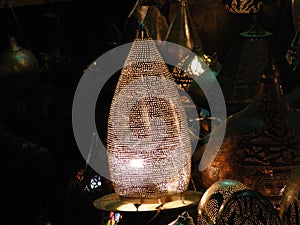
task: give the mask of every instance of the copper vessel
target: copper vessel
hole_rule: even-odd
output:
[[[223,124],[227,125],[224,139],[220,150],[216,149],[215,158],[205,152],[202,158],[202,163],[209,159],[207,168],[203,167],[202,176],[203,182],[206,188],[219,180],[230,179],[234,179],[243,183],[251,189],[255,189],[267,196],[271,199],[274,205],[278,204],[282,195],[281,191],[286,184],[292,170],[300,167],[300,111],[292,108],[284,100],[279,78],[279,71],[273,63],[268,70],[264,72],[261,78],[254,101],[247,106],[244,110],[229,117]],[[213,138],[218,138],[218,131],[210,137]]]

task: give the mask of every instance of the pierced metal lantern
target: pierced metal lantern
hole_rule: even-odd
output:
[[[203,195],[198,206],[198,225],[201,225],[216,224],[216,219],[221,206],[233,193],[243,190],[245,190],[247,187],[243,184],[235,180],[221,180],[223,181],[218,181],[209,187]]]
[[[108,124],[108,156],[110,172],[115,191],[121,198],[136,204],[149,203],[167,202],[169,197],[178,195],[187,190],[191,171],[191,147],[186,116],[184,109],[180,102],[176,84],[172,81],[172,77],[153,41],[149,36],[146,27],[142,25],[138,29],[137,36],[131,48],[121,73],[111,105]]]
[[[214,57],[210,57],[204,54],[201,48],[195,47],[192,51],[196,53],[196,56],[191,57],[193,56],[188,55],[180,62],[175,66],[172,72],[172,74],[176,82],[179,86],[181,88],[185,90],[185,91],[189,91],[190,87],[193,82],[193,80],[202,75],[208,71],[213,73],[216,77],[221,68],[221,65],[217,60],[216,54]],[[183,67],[187,68],[183,70],[182,69]]]
[[[172,74],[177,84],[186,91],[188,91],[194,79],[198,76],[200,76],[208,70],[205,69],[209,68],[211,73],[212,72],[217,75],[222,65],[218,62],[216,53],[212,56],[206,55],[202,49],[202,43],[199,36],[192,19],[189,8],[189,4],[188,0],[175,0],[173,5],[175,6],[174,9],[175,12],[171,22],[169,30],[166,37],[166,41],[175,43],[180,45],[192,51],[198,55],[197,57],[186,55],[179,51],[171,53],[179,56],[184,59],[176,65],[173,69]],[[191,90],[191,95],[199,95],[199,98],[203,98],[204,95],[198,86],[199,85],[194,85],[194,90]]]
[[[221,225],[227,225],[231,224],[238,225],[259,225],[257,224],[266,225],[281,225],[278,213],[273,207],[267,197],[254,190],[243,190],[233,194],[227,201],[222,204],[221,208],[216,221],[216,224]]]

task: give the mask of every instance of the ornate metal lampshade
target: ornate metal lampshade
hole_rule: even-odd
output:
[[[201,48],[195,47],[193,50],[197,55],[193,57],[189,56],[187,56],[180,62],[174,67],[172,74],[175,80],[181,88],[182,88],[186,91],[189,91],[190,87],[193,82],[193,80],[200,76],[209,71],[209,72],[214,73],[216,77],[217,75],[221,68],[221,64],[217,61],[216,55],[215,57],[210,57],[204,54]],[[183,70],[182,69],[183,67],[187,68]]]
[[[170,25],[170,27],[166,37],[166,41],[172,42],[180,45],[186,48],[195,52],[199,57],[186,56],[179,52],[173,52],[183,58],[173,70],[172,74],[178,84],[182,88],[186,91],[188,91],[192,82],[195,77],[199,76],[205,72],[208,67],[217,75],[222,65],[217,61],[216,53],[214,56],[209,56],[204,53],[202,49],[202,43],[199,36],[192,19],[189,9],[188,0],[174,0],[175,8],[175,14]],[[183,67],[188,69],[182,70]]]
[[[256,191],[252,190],[245,190],[234,193],[226,202],[224,202],[218,215],[216,224],[221,225],[226,225],[230,224],[239,225],[243,225],[247,224],[252,225],[260,224],[267,225],[281,225],[281,221],[280,221],[278,213],[273,207],[268,198]]]
[[[95,203],[100,207],[124,211],[157,210],[165,207],[167,209],[193,204],[199,200],[199,196],[191,193],[186,194],[190,178],[191,168],[191,145],[188,130],[187,120],[184,109],[180,102],[176,84],[172,81],[172,77],[159,52],[154,42],[149,36],[146,27],[142,24],[138,30],[136,38],[131,47],[120,76],[111,105],[108,124],[108,157],[111,179],[114,185],[114,190],[118,196],[109,196]],[[115,202],[109,206],[105,202]]]
[[[243,190],[245,190],[247,187],[243,184],[235,180],[221,180],[223,181],[218,181],[209,187],[203,195],[198,206],[198,225],[201,225],[216,224],[216,221],[220,208],[225,201],[234,193]]]

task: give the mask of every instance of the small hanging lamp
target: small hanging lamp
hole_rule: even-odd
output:
[[[187,56],[180,52],[173,52],[178,55],[183,59],[173,70],[172,74],[176,82],[179,86],[186,91],[188,91],[194,79],[204,73],[207,67],[211,69],[216,76],[221,68],[221,64],[217,60],[216,54],[213,56],[209,56],[204,53],[202,49],[202,43],[196,29],[191,16],[189,9],[188,0],[174,0],[175,8],[175,14],[171,22],[169,30],[166,37],[166,41],[175,43],[180,45],[196,53],[198,57],[191,56],[187,55]],[[182,70],[183,67],[187,69]]]

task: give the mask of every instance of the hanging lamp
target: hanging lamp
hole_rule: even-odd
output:
[[[187,191],[191,172],[191,147],[186,116],[184,109],[180,102],[176,84],[172,81],[172,77],[160,55],[154,41],[150,38],[146,27],[142,24],[138,29],[136,38],[131,47],[120,76],[111,105],[108,124],[107,150],[111,179],[116,193],[105,196],[94,203],[97,208],[113,211],[148,211],[177,208],[196,204],[199,199],[199,192]]]

